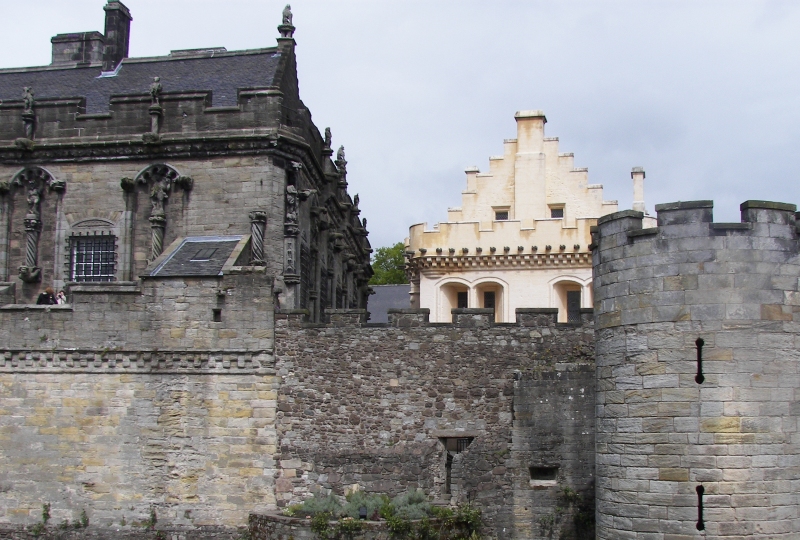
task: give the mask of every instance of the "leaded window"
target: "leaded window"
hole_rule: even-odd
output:
[[[76,236],[71,238],[70,269],[70,280],[76,282],[107,282],[115,280],[116,238],[110,235],[94,235],[90,236]]]

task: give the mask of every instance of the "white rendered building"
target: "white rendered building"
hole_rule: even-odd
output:
[[[467,185],[462,194],[462,207],[448,209],[448,220],[429,229],[426,223],[411,226],[407,242],[408,269],[411,279],[411,306],[430,309],[430,321],[450,323],[452,308],[495,308],[495,322],[514,322],[516,308],[558,308],[560,323],[578,320],[580,308],[592,308],[591,288],[592,274],[589,230],[601,216],[617,211],[617,201],[604,201],[602,185],[588,184],[588,169],[574,167],[573,153],[559,153],[558,139],[544,137],[545,116],[541,110],[516,112],[517,138],[505,140],[503,155],[490,157],[489,173],[481,173],[476,166],[466,169]],[[638,167],[633,170],[635,210],[644,211],[643,192],[644,170]]]

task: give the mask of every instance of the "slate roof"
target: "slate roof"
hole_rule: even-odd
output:
[[[152,277],[181,277],[190,276],[211,277],[220,275],[222,268],[241,239],[241,236],[228,236],[224,237],[187,237],[164,262],[151,272]]]
[[[123,60],[115,77],[100,77],[101,67],[53,67],[49,66],[0,70],[0,101],[21,100],[23,87],[29,86],[35,91],[35,99],[77,97],[86,97],[86,114],[108,112],[110,96],[118,94],[147,94],[154,77],[160,77],[164,92],[198,91],[212,91],[212,106],[237,106],[237,89],[269,86],[273,84],[281,55],[276,48],[243,51],[217,52],[188,56],[181,55],[147,58],[127,58]]]

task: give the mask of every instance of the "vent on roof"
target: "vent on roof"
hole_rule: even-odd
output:
[[[216,250],[215,248],[208,248],[204,249],[201,249],[189,260],[193,262],[198,261],[210,261]]]
[[[170,51],[170,57],[199,57],[212,56],[215,54],[227,52],[226,47],[213,47],[209,48],[190,49],[178,50],[174,50]]]

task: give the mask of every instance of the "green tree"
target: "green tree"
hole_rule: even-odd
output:
[[[371,285],[405,284],[408,283],[404,270],[405,263],[404,252],[405,248],[403,242],[399,242],[392,246],[378,248],[374,254],[371,263],[374,273],[369,283]]]

